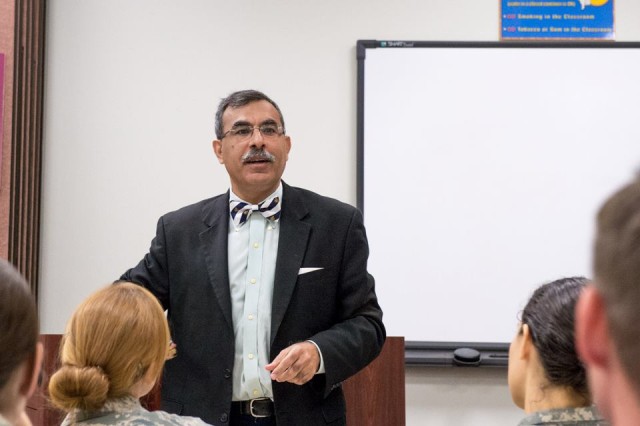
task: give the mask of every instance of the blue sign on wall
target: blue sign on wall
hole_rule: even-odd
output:
[[[523,1],[501,0],[501,39],[505,40],[510,39],[604,39],[612,40],[615,38],[614,24],[614,0],[586,0],[564,1]]]

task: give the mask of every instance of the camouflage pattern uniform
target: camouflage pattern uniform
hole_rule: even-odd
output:
[[[198,418],[194,417],[184,417],[162,411],[155,411],[151,412],[143,408],[137,398],[127,396],[123,398],[108,400],[100,410],[94,412],[90,412],[79,410],[75,410],[67,415],[60,426],[68,426],[76,424],[83,425],[103,426],[121,425],[178,426],[204,426],[208,425]]]
[[[607,426],[610,424],[604,420],[594,407],[581,407],[577,408],[571,408],[557,409],[535,412],[528,416],[519,423],[519,426],[530,425],[543,425],[566,426],[573,425],[596,426]]]

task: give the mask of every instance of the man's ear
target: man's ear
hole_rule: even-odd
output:
[[[599,367],[606,367],[610,361],[610,356],[612,349],[612,343],[609,334],[604,300],[602,295],[594,286],[587,286],[582,292],[576,306],[575,317],[575,332],[576,350],[581,360],[587,365]]]
[[[37,342],[35,349],[34,354],[30,360],[27,360],[27,368],[25,369],[23,381],[20,386],[20,393],[29,398],[35,391],[36,387],[37,387],[43,360],[43,343]]]
[[[291,149],[291,140],[289,136],[287,135],[285,136],[286,156],[286,160],[288,160],[289,153]]]
[[[212,142],[212,146],[214,153],[218,159],[218,160],[220,164],[224,164],[224,161],[222,155],[222,141],[217,139]]]

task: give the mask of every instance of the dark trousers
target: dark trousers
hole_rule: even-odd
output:
[[[276,421],[275,414],[269,417],[259,418],[254,417],[248,414],[243,414],[232,412],[231,414],[229,426],[277,426]]]

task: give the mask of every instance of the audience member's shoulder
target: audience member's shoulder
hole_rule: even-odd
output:
[[[148,424],[164,426],[206,426],[209,425],[200,419],[195,417],[181,416],[175,414],[171,414],[163,411],[155,411],[149,413],[150,415]],[[141,425],[144,423],[140,423]]]
[[[557,409],[535,412],[529,415],[520,422],[518,426],[547,424],[552,425],[570,425],[607,426],[610,424],[605,421],[595,408],[594,406],[589,407],[574,407]]]
[[[127,426],[210,426],[197,417],[180,416],[162,411],[155,411],[151,412],[144,410],[136,412],[107,413],[107,415],[95,418],[84,419],[75,423],[69,415],[63,422],[61,426],[71,426],[75,424],[84,424],[94,426],[112,426],[116,425]]]

